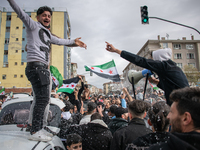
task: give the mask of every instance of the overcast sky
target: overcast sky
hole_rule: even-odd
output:
[[[94,85],[99,88],[103,88],[103,83],[111,81],[94,75],[90,77],[89,73],[85,72],[84,65],[90,65],[88,66],[104,64],[114,59],[119,74],[122,74],[123,69],[128,65],[128,62],[116,54],[105,51],[106,46],[105,41],[112,43],[117,49],[126,50],[133,53],[137,53],[146,42],[148,39],[156,40],[158,35],[162,37],[166,37],[166,33],[169,34],[169,39],[182,39],[182,37],[186,37],[187,39],[191,39],[191,34],[194,35],[194,40],[199,40],[200,36],[197,32],[191,29],[154,19],[149,19],[149,25],[142,25],[141,22],[140,6],[148,6],[149,17],[158,17],[184,24],[200,30],[200,16],[199,18],[200,11],[199,7],[200,5],[200,0],[15,0],[20,7],[27,9],[37,9],[41,6],[46,5],[50,7],[55,7],[55,10],[61,9],[63,10],[67,9],[70,17],[71,27],[72,31],[71,38],[82,37],[82,40],[87,44],[87,50],[80,48],[72,48],[72,62],[77,63],[78,65],[78,73],[86,76],[87,83]],[[3,7],[9,8],[8,0],[0,0],[0,6]]]

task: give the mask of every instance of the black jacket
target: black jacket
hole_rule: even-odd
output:
[[[121,57],[133,63],[138,66],[148,69],[154,72],[158,75],[160,81],[159,82],[157,86],[163,90],[165,91],[165,95],[167,102],[167,104],[171,105],[171,103],[169,100],[169,96],[171,92],[175,89],[177,89],[187,87],[189,86],[188,81],[185,75],[181,69],[177,66],[176,67],[176,63],[169,59],[170,60],[164,61],[156,61],[151,59],[147,59],[131,53],[124,51],[121,52]]]
[[[161,150],[159,149],[166,150],[200,150],[200,133],[196,132],[190,132],[186,133],[177,133],[169,134],[169,136],[167,142],[162,142],[164,143],[154,145],[149,148],[151,150]]]
[[[109,122],[108,127],[112,134],[114,134],[115,131],[120,128],[128,125],[128,121],[124,120],[126,119],[120,118],[113,118],[115,119],[111,119],[110,124]]]
[[[153,132],[150,129],[146,128],[144,120],[139,118],[133,118],[128,125],[129,126],[123,127],[119,129],[114,133],[112,142],[111,143],[111,150],[125,150],[128,144],[130,143],[139,137],[147,134]]]
[[[91,122],[87,124],[71,126],[68,131],[67,134],[75,133],[79,134],[82,138],[82,144],[83,150],[109,150],[112,138],[112,134],[109,130],[107,126],[103,121],[103,120],[96,119]]]
[[[139,137],[130,144],[127,146],[126,150],[144,149],[145,150],[149,148],[151,146],[155,144],[162,143],[162,142],[166,142],[168,140],[169,136],[169,132],[158,132],[154,133],[150,133],[143,136]]]

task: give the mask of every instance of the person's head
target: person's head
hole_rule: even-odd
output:
[[[87,109],[88,114],[92,114],[92,113],[96,112],[96,107],[97,107],[96,103],[92,102],[89,102],[87,105],[87,107],[88,111]]]
[[[132,121],[133,118],[142,118],[143,120],[144,116],[144,115],[146,111],[146,105],[144,101],[140,100],[135,100],[131,102],[130,102],[128,106],[129,116],[129,117]]]
[[[97,105],[97,107],[101,105],[102,107],[102,112],[104,110],[105,106],[103,102],[98,102]]]
[[[105,108],[108,109],[110,108],[111,102],[109,101],[107,101],[105,105]]]
[[[84,84],[84,89],[88,89],[88,85],[86,84]]]
[[[37,18],[38,22],[39,22],[45,27],[48,29],[50,28],[50,25],[52,13],[51,7],[50,9],[48,6],[42,6],[44,7],[40,7],[37,11]]]
[[[82,139],[80,135],[73,133],[75,134],[71,134],[67,135],[66,144],[68,150],[82,150]]]
[[[120,107],[121,106],[121,102],[118,98],[116,101],[115,99],[115,104]]]
[[[111,116],[115,116],[115,111],[117,107],[117,105],[111,105],[109,109],[108,115]]]
[[[101,115],[97,112],[91,115],[91,121],[98,119],[102,120],[102,119]]]
[[[187,87],[182,89],[174,90],[170,95],[170,100],[174,102],[172,103],[171,107],[170,112],[167,117],[168,118],[169,118],[171,126],[172,126],[172,132],[189,132],[193,131],[200,130],[200,106],[200,89],[199,87],[195,87],[191,88]]]
[[[148,111],[149,120],[148,123],[153,126],[153,130],[156,131],[162,132],[164,131],[168,131],[169,123],[169,119],[167,118],[167,114],[168,115],[170,110],[170,106],[165,103],[167,102],[162,101],[158,101],[160,102],[157,102],[151,107],[150,108]]]
[[[152,55],[153,60],[163,61],[167,61],[167,60],[171,59],[172,51],[170,48],[166,48],[164,49],[159,49],[155,51],[152,51],[151,55]]]
[[[128,109],[126,109],[122,107],[117,107],[115,110],[115,114],[116,118],[120,118],[127,119]]]

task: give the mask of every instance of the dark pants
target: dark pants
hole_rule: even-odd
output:
[[[32,124],[32,128],[31,130],[32,132],[36,132],[42,129],[43,125],[43,120],[44,112],[46,107],[49,102],[50,96],[50,71],[48,70],[48,66],[42,65],[32,65],[34,64],[28,65],[28,63],[25,72],[28,79],[31,83],[32,84],[32,88],[35,94],[35,104],[33,110]]]

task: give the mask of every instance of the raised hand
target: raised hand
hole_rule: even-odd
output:
[[[87,46],[84,42],[80,41],[81,37],[77,38],[75,40],[75,45],[81,47],[85,48],[86,50],[87,48]]]

